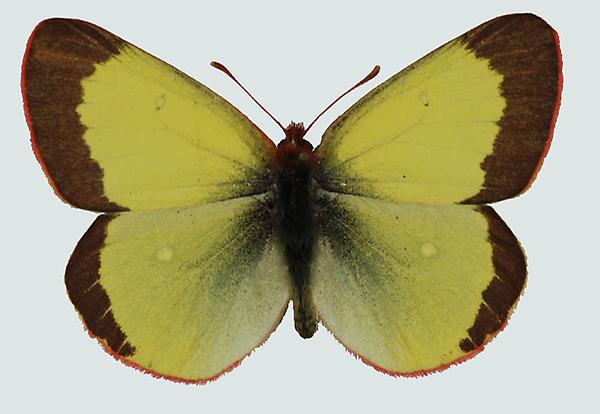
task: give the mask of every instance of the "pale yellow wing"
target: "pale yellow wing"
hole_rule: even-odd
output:
[[[156,210],[100,216],[80,241],[71,258],[66,271],[66,284],[71,299],[91,333],[101,341],[109,352],[124,362],[156,375],[189,382],[205,382],[232,368],[245,356],[265,340],[280,322],[290,298],[289,278],[283,254],[273,240],[263,198],[247,197],[188,208]]]
[[[321,161],[321,187],[331,191],[360,195],[400,202],[455,203],[488,203],[515,196],[526,189],[532,182],[548,149],[558,111],[562,82],[560,52],[557,33],[539,17],[529,14],[515,14],[497,18],[483,24],[437,49],[377,87],[353,106],[328,128],[317,151]]]
[[[265,192],[269,185],[266,179],[275,149],[274,144],[242,114],[220,96],[166,63],[93,24],[73,19],[50,19],[39,24],[31,36],[23,64],[23,96],[34,149],[57,193],[70,203],[78,207],[100,211],[139,210],[192,205]]]
[[[524,286],[526,275],[525,258],[516,238],[490,207],[432,204],[399,204],[357,196],[323,193],[322,202],[326,206],[323,212],[321,233],[315,249],[311,286],[314,302],[321,321],[348,349],[378,369],[396,375],[416,375],[442,369],[477,353],[505,324]]]

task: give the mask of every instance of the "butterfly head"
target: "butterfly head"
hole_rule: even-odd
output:
[[[285,129],[285,139],[280,142],[278,146],[280,146],[283,144],[288,144],[292,143],[301,147],[309,147],[312,151],[312,145],[307,141],[303,138],[306,132],[303,122],[298,123],[291,121],[289,125]]]
[[[278,149],[276,159],[281,163],[290,164],[310,162],[316,162],[317,160],[313,151],[313,147],[311,143],[303,138],[306,132],[306,130],[303,123],[297,123],[292,121],[285,129],[285,137],[277,146]]]

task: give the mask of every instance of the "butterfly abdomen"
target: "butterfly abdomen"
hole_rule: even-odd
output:
[[[277,195],[276,201],[278,232],[284,246],[290,276],[292,279],[295,322],[295,328],[302,337],[307,338],[312,337],[317,328],[317,318],[309,287],[309,274],[313,251],[316,221],[315,217],[314,188],[314,172],[317,166],[310,144],[302,140],[305,144],[285,141],[279,146],[276,165]]]

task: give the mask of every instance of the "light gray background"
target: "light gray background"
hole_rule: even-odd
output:
[[[119,1],[75,2],[55,1],[47,2],[20,1],[13,9],[3,8],[0,74],[2,131],[0,173],[2,192],[0,315],[1,319],[0,411],[7,412],[159,412],[341,412],[564,412],[590,412],[598,410],[598,321],[597,300],[600,287],[598,265],[598,104],[598,7],[582,2],[497,1],[491,2],[348,2],[221,2],[131,2]],[[326,104],[379,63],[383,72],[368,86],[351,94],[326,115],[311,132],[309,139],[317,144],[327,124],[371,88],[432,49],[490,18],[516,11],[533,11],[543,17],[560,33],[564,60],[564,94],[553,145],[536,183],[527,194],[495,206],[520,239],[528,255],[530,276],[527,289],[507,329],[476,358],[439,374],[417,379],[393,378],[377,372],[353,358],[322,328],[312,340],[304,341],[294,331],[290,312],[270,340],[234,371],[205,386],[187,386],[153,378],[116,362],[88,337],[67,298],[63,282],[64,267],[75,244],[94,218],[94,214],[70,208],[55,197],[32,153],[19,90],[20,63],[28,35],[38,21],[51,16],[76,17],[92,21],[180,68],[235,104],[277,142],[282,132],[225,76],[207,65],[213,59],[224,62],[281,122],[310,121]]]

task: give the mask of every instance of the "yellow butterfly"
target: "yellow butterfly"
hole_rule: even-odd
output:
[[[516,196],[530,187],[548,150],[559,107],[562,79],[558,35],[544,20],[531,14],[514,14],[493,19],[438,48],[371,91],[329,126],[316,150],[304,138],[304,125],[291,122],[278,146],[224,98],[164,62],[91,23],[70,19],[49,19],[38,24],[30,38],[23,62],[22,89],[33,149],[57,195],[75,207],[102,212],[77,245],[67,266],[65,278],[69,296],[90,333],[117,359],[153,375],[183,382],[207,382],[232,369],[277,328],[291,299],[294,306],[295,328],[302,337],[312,337],[320,321],[351,352],[380,371],[393,375],[419,375],[437,371],[474,356],[504,327],[525,285],[526,261],[518,241],[503,221],[487,204]],[[377,68],[357,85],[375,76]],[[221,64],[213,64],[234,78]]]

